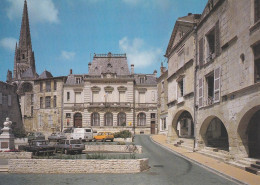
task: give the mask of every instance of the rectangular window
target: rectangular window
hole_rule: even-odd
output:
[[[46,92],[50,92],[51,90],[51,83],[52,82],[48,81],[46,83]]]
[[[35,104],[34,103],[34,94],[31,94],[31,105]]]
[[[67,101],[70,101],[70,92],[67,92]]]
[[[140,77],[140,84],[143,84],[145,80],[145,77]]]
[[[145,93],[143,92],[139,92],[139,103],[145,103]]]
[[[42,115],[39,114],[38,117],[38,127],[42,127]]]
[[[11,95],[8,95],[8,106],[11,106],[12,102],[12,98]]]
[[[57,88],[57,81],[54,81],[54,89],[56,92]]]
[[[0,93],[0,105],[2,105],[2,93]]]
[[[80,84],[81,82],[81,78],[77,77],[76,80],[76,84]]]
[[[164,92],[164,81],[162,81],[161,86],[161,92]]]
[[[33,117],[33,106],[31,106],[31,117]]]
[[[50,127],[53,127],[53,124],[52,115],[48,115],[48,123]]]
[[[213,104],[214,100],[214,73],[212,73],[206,77],[207,89],[207,105],[209,105]]]
[[[40,107],[42,110],[43,106],[43,97],[40,97]]]
[[[126,102],[126,99],[125,92],[119,92],[119,102]]]
[[[44,91],[43,90],[43,82],[40,82],[40,92]]]
[[[52,97],[48,96],[46,97],[45,98],[45,108],[50,108],[51,106],[51,98]]]
[[[81,99],[81,93],[80,92],[76,92],[75,95],[75,102],[77,103],[81,103],[82,102]]]
[[[155,119],[156,115],[155,113],[151,113],[151,119]]]
[[[206,61],[209,62],[213,59],[215,58],[215,28],[206,35],[207,45],[207,57]]]
[[[58,97],[54,96],[53,101],[53,107],[57,107],[57,98]]]
[[[178,97],[183,97],[184,93],[184,80],[183,79],[179,81],[178,84]]]
[[[99,92],[92,91],[92,102],[100,102],[99,99],[100,95],[99,97]]]
[[[3,102],[2,102],[4,106],[7,106],[8,102],[8,100],[7,95],[2,95],[3,99]]]
[[[260,0],[255,0],[254,7],[255,5],[255,22],[258,22],[260,19]]]
[[[71,113],[66,113],[66,118],[71,118]]]
[[[257,45],[253,48],[254,52],[254,69],[255,67],[254,71],[255,83],[260,82],[260,44]]]
[[[183,50],[178,54],[179,60],[179,68],[183,67],[184,65],[185,59],[184,50]]]

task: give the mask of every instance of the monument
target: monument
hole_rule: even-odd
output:
[[[13,122],[9,121],[9,119],[7,116],[6,120],[3,125],[4,125],[4,128],[2,130],[2,134],[0,136],[0,149],[1,151],[5,151],[14,150],[15,149],[14,140],[14,135],[12,133],[12,129],[10,127],[12,123]]]

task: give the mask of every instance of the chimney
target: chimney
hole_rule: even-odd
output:
[[[192,14],[193,13],[188,13],[188,16],[191,16]]]
[[[161,76],[164,72],[163,62],[161,62],[160,73]]]
[[[156,71],[155,69],[153,73],[156,78],[157,76],[157,69]]]
[[[72,69],[70,69],[70,75],[72,75]]]
[[[134,64],[131,64],[131,74],[134,74]]]
[[[91,63],[89,61],[88,66],[88,74],[90,71]]]

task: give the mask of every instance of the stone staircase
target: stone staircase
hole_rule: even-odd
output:
[[[249,172],[260,176],[260,161],[256,161],[256,162],[252,164],[248,167],[244,168],[247,169],[245,170]]]
[[[202,149],[197,151],[199,153],[205,155],[209,157],[214,158],[218,160],[226,162],[230,160],[230,156],[228,151],[223,150],[216,148],[208,147],[206,147]]]
[[[193,151],[193,148],[194,140],[189,138],[179,138],[178,140],[174,142],[174,146],[179,147],[185,148],[186,149],[190,151]]]
[[[8,173],[8,165],[0,165],[0,173]]]

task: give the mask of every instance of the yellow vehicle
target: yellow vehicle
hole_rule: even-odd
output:
[[[114,139],[114,135],[110,132],[100,132],[95,136],[94,137],[94,141],[99,141],[97,140],[101,141],[106,142],[104,141],[110,140],[112,143]]]

